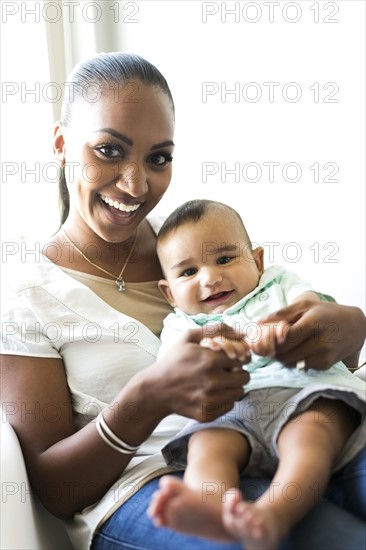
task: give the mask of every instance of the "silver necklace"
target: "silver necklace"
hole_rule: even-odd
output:
[[[126,284],[122,276],[134,250],[137,240],[139,230],[139,226],[136,231],[136,235],[126,260],[122,267],[121,271],[115,280],[115,282],[118,292],[123,292],[126,288]],[[63,226],[61,228],[64,235],[67,240],[72,246],[83,258],[86,261],[91,265],[103,272],[114,278],[115,278],[115,275],[106,270],[90,260],[71,240],[67,234]]]

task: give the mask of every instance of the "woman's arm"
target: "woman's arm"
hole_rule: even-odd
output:
[[[57,359],[52,359],[12,356],[3,356],[2,371],[2,401],[9,420],[18,435],[23,451],[31,483],[46,508],[55,515],[64,518],[70,518],[78,511],[100,499],[128,465],[132,455],[122,454],[108,446],[99,435],[94,421],[78,431],[74,429],[72,409],[63,362]],[[208,421],[230,410],[234,402],[242,397],[242,388],[248,379],[248,374],[241,370],[232,368],[239,362],[229,360],[224,353],[215,352],[198,345],[203,333],[199,331],[190,331],[172,348],[171,353],[133,377],[103,412],[104,419],[111,430],[129,445],[141,445],[165,416],[175,412],[202,421]]]
[[[305,360],[308,368],[315,368],[325,370],[338,361],[342,361],[350,368],[356,367],[366,335],[366,318],[362,310],[356,307],[314,300],[306,297],[303,299],[299,299],[289,306],[261,320],[261,324],[282,322],[288,324],[285,341],[277,345],[275,357],[282,362],[288,365],[295,365],[298,361]]]

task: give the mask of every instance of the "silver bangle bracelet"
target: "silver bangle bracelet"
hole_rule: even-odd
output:
[[[117,436],[114,433],[109,427],[106,423],[106,422],[101,412],[98,418],[100,423],[100,424],[104,431],[110,438],[113,441],[119,446],[125,449],[126,450],[133,452],[137,451],[139,449],[140,445],[134,446],[126,443]]]
[[[112,448],[121,453],[126,454],[133,454],[139,449],[140,445],[136,446],[129,445],[116,436],[108,426],[105,421],[103,417],[102,413],[100,413],[97,418],[96,423],[96,427],[99,434],[102,439]]]

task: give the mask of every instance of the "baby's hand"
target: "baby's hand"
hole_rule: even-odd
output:
[[[244,340],[237,340],[225,338],[222,336],[216,336],[211,338],[207,337],[203,340],[201,340],[200,345],[208,348],[214,351],[224,351],[229,359],[238,360],[244,364],[249,363],[251,358],[251,354],[250,349],[248,343]]]
[[[272,323],[258,324],[259,332],[255,342],[250,344],[250,349],[259,356],[275,357],[277,346],[285,341],[287,324],[283,322],[278,322],[276,323]]]

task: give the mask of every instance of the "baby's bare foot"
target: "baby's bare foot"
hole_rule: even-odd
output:
[[[222,506],[220,501],[210,502],[204,501],[202,494],[198,491],[193,490],[182,481],[172,476],[163,476],[160,481],[160,489],[154,493],[151,503],[148,510],[148,514],[153,518],[155,524],[159,526],[165,526],[187,534],[226,541],[233,540],[224,527],[222,521]]]
[[[226,494],[223,506],[223,511],[222,520],[227,532],[231,534],[233,538],[240,540],[246,550],[277,550],[281,541],[285,534],[280,526],[279,519],[273,510],[258,506],[256,503],[246,502],[242,500],[238,501],[238,497],[239,493],[235,494],[231,490],[230,494]]]

